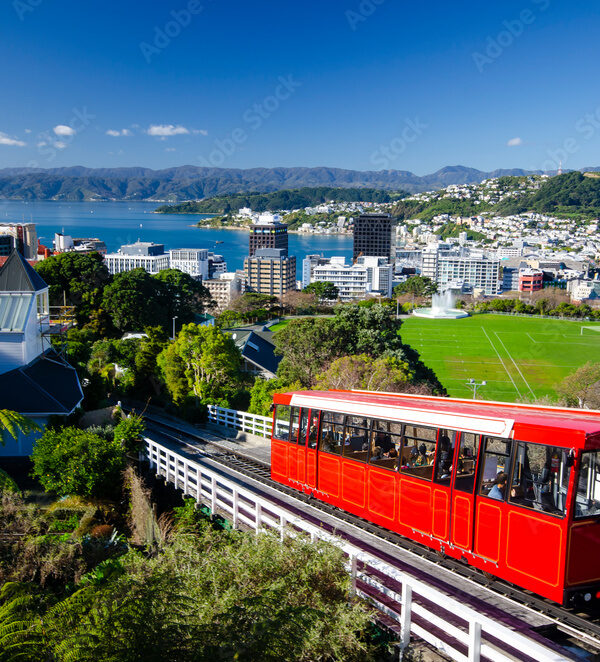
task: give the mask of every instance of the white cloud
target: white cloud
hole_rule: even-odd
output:
[[[522,145],[523,141],[521,137],[515,137],[508,140],[507,145],[511,147],[518,146]]]
[[[61,141],[56,141],[52,144],[58,149],[64,149],[68,146],[67,145],[65,142]]]
[[[22,147],[26,145],[26,143],[20,140],[12,138],[5,134],[0,131],[0,145],[11,146],[17,146]]]
[[[190,132],[187,128],[180,125],[175,126],[171,124],[169,125],[151,125],[147,131],[148,135],[161,137],[165,137],[185,134],[189,134]]]
[[[32,132],[32,130],[27,128],[27,129],[24,130],[26,134],[28,134]]]
[[[168,152],[175,152],[176,150],[175,148],[169,147],[170,148],[165,148],[165,151]]]
[[[37,143],[37,147],[39,148],[43,147],[47,145],[47,142],[45,141],[41,141]]]
[[[54,133],[58,136],[72,136],[75,134],[75,130],[71,127],[66,125],[58,125],[53,128]]]
[[[129,129],[125,129],[119,130],[110,129],[106,131],[106,135],[114,137],[123,136],[128,136],[132,135],[131,131]]]
[[[208,131],[204,129],[200,129],[198,130],[193,130],[192,133],[196,135],[201,135],[205,136],[208,135]]]

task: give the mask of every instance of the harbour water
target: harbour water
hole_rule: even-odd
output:
[[[230,270],[242,268],[244,258],[248,252],[248,232],[242,231],[197,228],[193,225],[204,215],[173,215],[152,213],[160,204],[144,202],[92,202],[24,201],[0,200],[0,222],[23,221],[36,223],[38,236],[42,244],[52,247],[54,232],[63,232],[75,237],[96,237],[105,241],[109,251],[115,251],[123,244],[139,240],[166,244],[164,248],[205,248],[224,256]],[[289,234],[289,253],[297,258],[297,279],[301,278],[302,260],[307,254],[318,253],[325,256],[344,255],[351,262],[352,252],[352,240],[350,236],[328,235],[307,235]]]

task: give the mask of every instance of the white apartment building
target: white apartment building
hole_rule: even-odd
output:
[[[436,247],[429,246],[423,253],[422,275],[432,279],[437,283],[440,290],[444,290],[451,285],[466,285],[474,289],[480,289],[488,296],[498,294],[500,283],[500,260],[489,256],[483,253],[477,254],[458,254],[448,251],[441,251]]]
[[[209,272],[208,249],[173,249],[169,251],[170,263],[170,268],[177,269],[188,274],[198,280],[206,280],[209,276]]]
[[[359,258],[355,265],[346,265],[344,257],[333,257],[329,259],[327,264],[322,264],[313,267],[312,272],[311,282],[331,282],[338,288],[339,298],[343,301],[348,301],[365,298],[370,293],[377,293],[387,297],[391,297],[393,272],[393,266],[389,264],[385,258],[367,256]]]
[[[155,244],[152,242],[142,242],[138,241],[133,244],[121,246],[118,252],[106,254],[104,257],[105,262],[110,273],[114,275],[118,273],[130,271],[137,268],[142,268],[151,274],[156,274],[160,271],[169,268],[170,264],[169,254],[164,252],[164,244]]]
[[[208,289],[215,304],[214,309],[220,312],[228,308],[233,300],[242,294],[243,287],[243,279],[238,273],[232,272],[219,273],[218,276],[204,281],[203,285]]]

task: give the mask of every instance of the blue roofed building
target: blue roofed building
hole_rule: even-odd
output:
[[[31,418],[43,429],[49,417],[54,415],[65,416],[73,412],[83,399],[82,389],[75,369],[57,352],[52,348],[50,337],[54,329],[51,323],[47,284],[23,257],[15,249],[0,269],[0,409],[14,410]],[[25,436],[21,435],[17,442],[7,435],[4,446],[0,446],[0,456],[28,456],[31,452],[37,433]]]

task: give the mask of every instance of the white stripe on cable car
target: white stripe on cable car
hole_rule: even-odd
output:
[[[290,405],[308,407],[367,417],[401,421],[407,423],[438,427],[509,438],[514,423],[513,419],[470,416],[458,413],[454,414],[401,407],[397,404],[370,404],[320,398],[315,396],[293,394]]]

